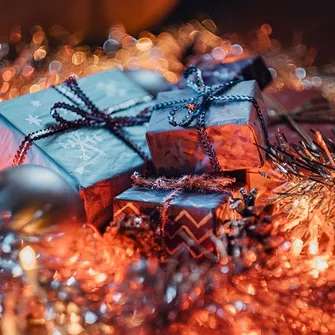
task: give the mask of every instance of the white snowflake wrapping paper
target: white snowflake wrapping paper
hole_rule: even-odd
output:
[[[34,142],[28,153],[25,164],[35,164],[45,166],[57,171],[66,177],[78,190],[85,204],[88,221],[98,226],[107,222],[112,216],[112,202],[114,197],[129,187],[131,183],[129,178],[134,171],[141,171],[144,167],[144,162],[136,153],[107,129],[103,128],[88,129],[88,127],[55,135]],[[54,88],[45,90],[0,103],[0,168],[2,169],[10,166],[20,143],[26,135],[38,130],[43,129],[55,121],[50,114],[51,107],[57,102],[70,102]],[[113,70],[78,79],[78,83],[85,94],[102,110],[130,99],[144,97],[148,94],[121,72]],[[150,156],[145,139],[146,125],[124,128],[128,137]],[[131,116],[135,115],[151,103],[146,103],[129,109],[123,112],[117,113],[118,116]],[[61,114],[67,119],[73,119],[79,117],[69,112]]]

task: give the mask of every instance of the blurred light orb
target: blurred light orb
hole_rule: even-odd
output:
[[[226,56],[226,53],[224,49],[220,47],[217,47],[213,49],[211,53],[213,58],[219,61],[223,60]]]
[[[125,36],[122,40],[122,47],[127,48],[127,47],[131,47],[136,44],[137,40],[137,39],[129,35]]]
[[[34,72],[34,68],[32,66],[28,65],[26,66],[24,66],[22,70],[22,74],[25,78],[29,78]]]
[[[45,233],[60,233],[66,231],[66,227],[73,225],[79,222],[84,222],[85,218],[83,204],[75,188],[66,181],[63,177],[49,169],[40,166],[30,165],[21,165],[6,169],[0,172],[0,214],[4,221],[0,225],[5,225],[4,229],[9,229],[24,235],[41,235]],[[10,213],[9,219],[4,219],[4,215],[9,216],[5,213]]]
[[[272,28],[270,24],[263,24],[260,29],[261,29],[262,33],[263,32],[269,36],[272,34]]]
[[[326,260],[320,256],[318,256],[314,259],[313,266],[314,266],[316,270],[321,271],[323,271],[327,269],[328,268],[328,264]]]
[[[24,270],[30,270],[34,269],[36,262],[36,254],[33,248],[29,246],[25,246],[20,252],[19,257],[21,265]]]
[[[95,323],[98,319],[97,315],[92,312],[88,311],[85,314],[85,321],[86,323],[91,324]]]
[[[3,57],[4,56],[9,52],[9,45],[6,43],[2,43],[4,42],[0,43],[0,53]]]
[[[310,80],[306,80],[306,79],[302,81],[303,86],[305,90],[310,90],[313,86],[312,82]]]
[[[103,45],[103,51],[107,54],[113,54],[117,52],[120,47],[120,45],[118,41],[114,39],[109,39],[105,41]]]
[[[11,80],[15,74],[15,69],[11,68],[6,69],[2,74],[2,77],[5,82],[7,82]]]
[[[153,44],[150,38],[146,37],[142,37],[144,38],[141,38],[137,41],[136,46],[137,49],[143,52],[150,50],[152,48]]]
[[[140,66],[140,59],[137,57],[130,57],[127,62],[127,67],[130,69],[138,69]]]
[[[316,87],[320,87],[322,84],[322,79],[320,77],[316,76],[313,76],[311,80],[313,85]]]
[[[269,71],[272,77],[272,79],[276,79],[278,75],[277,76],[277,71],[273,68],[268,68]]]
[[[75,65],[79,65],[83,64],[86,60],[86,55],[85,53],[81,51],[79,51],[75,52],[72,56],[72,63]]]
[[[38,31],[35,33],[34,34],[32,39],[35,44],[41,44],[43,41],[45,37],[45,33],[42,31]]]
[[[296,68],[295,72],[296,76],[300,79],[305,79],[306,75],[306,70],[303,68],[299,67],[297,68]]]
[[[41,47],[35,51],[33,56],[34,58],[34,60],[39,61],[43,59],[43,57],[44,59],[47,53],[46,50],[42,47]]]
[[[214,21],[210,19],[206,19],[202,21],[203,26],[212,33],[214,34],[216,32],[217,28],[217,27]]]
[[[21,277],[23,275],[23,271],[21,267],[22,266],[16,265],[13,269],[12,271],[12,275],[14,278],[19,277]]]
[[[241,45],[237,44],[233,44],[231,47],[231,54],[235,56],[239,56],[243,54],[243,49]]]
[[[153,47],[149,52],[149,56],[150,58],[154,58],[159,59],[164,57],[164,53],[162,49],[158,47]]]
[[[53,61],[49,64],[49,72],[52,73],[57,74],[61,72],[62,68],[62,63],[58,61],[55,60]]]
[[[30,93],[34,93],[40,91],[41,89],[40,85],[36,84],[34,84],[30,87],[29,92]]]

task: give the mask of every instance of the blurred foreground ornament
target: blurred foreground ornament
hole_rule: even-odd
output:
[[[17,232],[24,235],[38,235],[52,231],[63,232],[61,226],[70,225],[77,222],[84,221],[85,217],[82,203],[75,189],[69,184],[61,176],[50,170],[43,167],[31,165],[23,165],[10,168],[5,170],[0,173],[0,212],[2,213],[1,228]]]
[[[75,236],[69,230],[79,228],[79,224],[84,218],[84,210],[77,192],[64,179],[54,172],[43,167],[30,165],[22,165],[4,170],[0,173],[0,279],[1,287],[0,300],[4,305],[0,307],[3,312],[0,328],[2,333],[9,334],[27,333],[32,334],[47,334],[44,317],[45,303],[47,307],[53,302],[48,295],[53,293],[51,285],[48,289],[42,288],[39,281],[42,268],[47,268],[46,260],[56,265],[58,259],[48,254],[53,248],[58,247],[58,256],[63,253],[64,248],[68,249],[67,256],[72,245],[62,246],[62,234],[65,238]],[[54,245],[53,239],[60,240],[58,244]],[[12,305],[6,303],[12,300]],[[54,271],[50,271],[52,277]]]
[[[106,299],[106,302],[109,307],[108,315],[116,328],[126,330],[127,335],[132,329],[136,329],[140,333],[151,334],[155,334],[158,328],[162,331],[169,325],[179,321],[188,316],[189,312],[195,308],[197,303],[201,305],[204,301],[205,294],[209,292],[211,288],[211,263],[207,262],[196,264],[192,258],[188,258],[188,254],[184,254],[188,261],[179,266],[176,258],[171,260],[165,269],[159,265],[158,260],[154,258],[148,259],[142,259],[132,264],[128,269],[125,280],[119,285],[112,284],[109,288],[109,294]],[[182,256],[183,251],[180,251],[178,257]]]

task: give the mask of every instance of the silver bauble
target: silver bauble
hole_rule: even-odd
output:
[[[75,188],[71,185],[61,176],[57,173],[44,167],[33,165],[21,165],[6,169],[0,172],[0,205],[1,225],[0,229],[7,229],[18,232],[25,235],[38,235],[55,230],[62,231],[62,227],[74,224],[80,222],[84,222],[85,216],[82,202]]]

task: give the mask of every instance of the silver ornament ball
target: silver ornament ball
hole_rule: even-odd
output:
[[[21,165],[6,169],[0,172],[0,204],[1,224],[0,229],[9,229],[27,235],[40,235],[48,232],[61,231],[66,226],[85,221],[85,214],[82,202],[75,188],[71,185],[61,176],[57,173],[44,167],[33,165]]]

